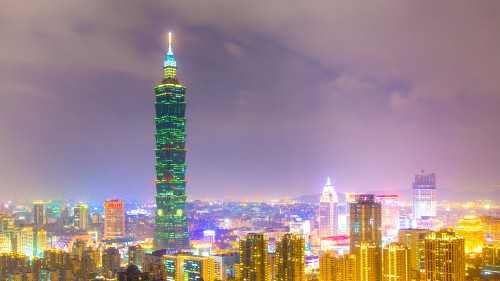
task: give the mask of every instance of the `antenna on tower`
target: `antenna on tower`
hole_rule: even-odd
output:
[[[168,34],[168,53],[169,55],[173,55],[172,48],[172,34],[170,31]]]

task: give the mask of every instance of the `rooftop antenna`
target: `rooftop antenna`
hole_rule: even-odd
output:
[[[172,34],[170,31],[168,34],[168,55],[173,55],[172,48]]]

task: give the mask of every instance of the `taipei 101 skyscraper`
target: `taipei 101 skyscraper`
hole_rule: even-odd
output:
[[[155,120],[156,128],[155,138],[156,142],[156,201],[157,205],[154,234],[154,250],[166,249],[169,253],[189,250],[189,241],[187,219],[185,212],[186,194],[186,166],[185,162],[186,156],[186,150],[185,146],[186,136],[185,127],[186,123],[185,112],[186,105],[185,98],[186,87],[179,84],[176,73],[177,65],[172,50],[172,36],[169,32],[169,45],[163,68],[164,74],[162,82],[155,87],[156,103],[155,101],[156,116]]]

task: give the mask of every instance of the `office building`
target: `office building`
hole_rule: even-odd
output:
[[[44,204],[43,202],[34,202],[33,213],[33,218],[34,222],[33,227],[38,229],[43,227],[46,221],[45,215]]]
[[[409,264],[410,276],[410,280],[421,281],[422,272],[424,271],[424,243],[425,237],[433,231],[426,229],[400,229],[398,233],[398,242],[410,249],[410,257]]]
[[[165,269],[166,271],[167,281],[176,281],[207,280],[215,280],[215,272],[214,259],[210,257],[195,256],[181,253],[181,254],[164,255],[164,259]]]
[[[382,250],[381,246],[374,243],[362,241],[355,246],[356,264],[356,275],[358,281],[382,281]]]
[[[18,245],[19,252],[17,253],[23,254],[27,256],[32,257],[35,252],[33,239],[34,241],[34,231],[32,227],[23,227],[20,232],[18,237],[19,237]]]
[[[74,227],[77,229],[82,230],[86,230],[88,227],[89,216],[88,207],[87,205],[78,205],[80,206],[76,206],[73,208],[74,222]]]
[[[240,263],[239,256],[239,252],[233,252],[231,253],[217,254],[213,255],[215,271],[215,276],[217,280],[221,280],[223,281],[229,278],[235,278],[235,266]]]
[[[146,249],[144,248],[140,245],[136,245],[134,246],[129,246],[128,250],[129,264],[133,264],[137,266],[140,270],[141,269],[145,259]]]
[[[305,242],[304,238],[298,235],[290,234],[286,234],[276,242],[276,281],[306,281],[305,270]]]
[[[399,228],[399,200],[398,195],[377,195],[375,198],[378,203],[379,201],[381,205],[382,227],[382,236],[397,236],[397,232]]]
[[[421,219],[429,217],[436,217],[436,177],[434,173],[426,174],[422,170],[422,174],[415,174],[415,180],[412,187],[413,214],[415,222]]]
[[[473,216],[466,216],[458,221],[458,225],[456,229],[456,233],[464,238],[465,242],[465,253],[481,253],[485,242],[484,236],[485,232],[481,220]]]
[[[121,256],[117,248],[111,247],[106,249],[105,249],[102,254],[102,259],[103,275],[107,278],[114,278],[117,272],[119,271],[120,267],[120,262]]]
[[[424,260],[425,280],[446,281],[465,281],[465,242],[463,238],[459,236],[454,232],[447,230],[441,230],[441,231],[429,234],[424,241]]]
[[[381,208],[381,204],[375,200],[375,196],[372,194],[358,194],[354,196],[354,202],[349,203],[350,217],[350,252],[353,253],[356,251],[356,246],[363,242],[377,246],[381,246],[382,242]]]
[[[114,200],[104,202],[104,240],[112,239],[121,238],[125,237],[125,217],[124,204],[122,201]]]
[[[319,211],[319,233],[320,237],[327,237],[337,235],[338,231],[338,197],[330,181],[330,178],[328,177],[326,185],[325,185],[322,194],[321,192]]]
[[[267,235],[260,233],[250,233],[240,239],[239,244],[239,254],[240,258],[239,271],[240,281],[270,281],[270,275],[268,261],[268,239]]]
[[[382,270],[383,274],[382,279],[384,281],[407,281],[411,280],[410,265],[410,249],[404,245],[400,243],[392,243],[383,248],[383,265]]]
[[[154,244],[154,249],[165,249],[169,252],[176,252],[189,249],[189,242],[187,220],[185,211],[186,195],[186,166],[185,162],[186,156],[186,132],[185,128],[186,124],[185,112],[186,104],[185,99],[186,87],[178,83],[177,75],[177,65],[172,50],[171,34],[169,32],[169,48],[164,63],[164,76],[162,82],[155,87],[156,103],[155,101],[156,115],[155,121],[156,127],[156,188],[157,193],[156,197],[157,209],[155,221]]]

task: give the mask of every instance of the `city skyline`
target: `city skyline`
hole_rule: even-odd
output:
[[[281,9],[272,6],[264,12],[249,4],[223,4],[216,1],[195,8],[186,3],[128,3],[115,10],[116,2],[91,5],[61,3],[56,8],[36,3],[27,8],[18,3],[3,3],[0,12],[3,23],[0,32],[6,43],[1,52],[0,101],[0,175],[3,200],[22,197],[121,198],[127,197],[154,198],[154,107],[150,87],[154,85],[166,47],[165,36],[170,29],[177,35],[177,57],[184,63],[179,75],[190,88],[187,131],[189,198],[211,197],[230,198],[295,196],[320,193],[325,176],[331,176],[338,193],[410,189],[413,175],[422,169],[438,174],[438,190],[477,191],[484,192],[499,185],[500,154],[494,148],[500,139],[500,132],[497,124],[500,86],[495,74],[500,71],[496,51],[500,46],[496,2],[454,4],[452,8],[443,3],[433,4],[386,2],[375,9],[370,3],[360,8],[353,3],[320,3],[321,7],[309,8],[302,4]],[[242,17],[234,17],[232,11],[241,9],[247,11]]]

